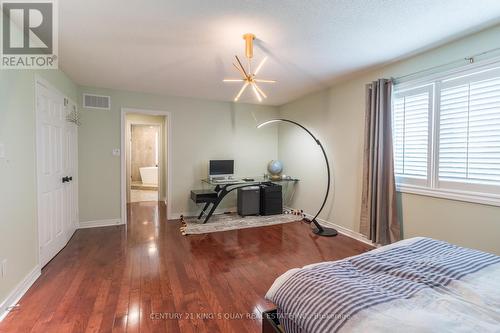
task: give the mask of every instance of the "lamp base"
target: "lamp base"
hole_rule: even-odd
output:
[[[305,221],[309,223],[313,223],[315,226],[312,230],[314,234],[321,236],[328,237],[332,237],[338,235],[338,233],[336,229],[321,226],[315,219],[311,220],[307,218],[304,218],[304,222]]]
[[[314,234],[321,236],[328,237],[338,236],[336,235],[338,234],[337,230],[336,230],[332,228],[322,227],[322,230],[315,228],[312,229]]]

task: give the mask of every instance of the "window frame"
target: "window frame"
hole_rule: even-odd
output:
[[[394,104],[396,97],[400,98],[408,96],[411,96],[423,93],[428,93],[429,99],[429,103],[428,118],[429,122],[428,127],[428,133],[427,144],[428,148],[427,153],[427,177],[426,179],[408,176],[403,175],[399,176],[396,175],[396,183],[401,182],[410,185],[417,186],[426,187],[430,186],[430,176],[431,151],[429,148],[431,142],[432,136],[432,119],[434,95],[434,83],[429,84],[421,85],[397,91],[393,91],[393,95],[391,108],[394,109]],[[394,114],[392,112],[391,116]]]
[[[496,206],[500,206],[500,185],[475,184],[466,182],[439,180],[439,153],[440,123],[440,110],[441,88],[454,85],[449,83],[469,82],[471,77],[500,77],[500,57],[477,64],[471,64],[440,73],[430,75],[417,79],[395,84],[393,88],[391,117],[393,115],[395,96],[401,97],[401,94],[417,91],[423,87],[431,87],[429,98],[430,109],[429,114],[428,165],[426,182],[412,180],[411,177],[396,176],[396,190],[400,192],[454,200]]]

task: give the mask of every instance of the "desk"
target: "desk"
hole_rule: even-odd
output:
[[[260,177],[256,177],[251,181],[246,181],[242,179],[238,178],[232,179],[228,181],[222,182],[218,182],[208,179],[203,179],[202,182],[214,187],[214,190],[217,194],[217,198],[212,202],[206,202],[203,208],[198,217],[200,220],[211,204],[212,206],[210,209],[203,222],[206,223],[211,217],[218,206],[227,194],[237,189],[247,187],[266,184],[273,183],[294,182],[298,182],[298,179],[293,179],[273,180],[266,178]]]

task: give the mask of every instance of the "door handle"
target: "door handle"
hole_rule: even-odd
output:
[[[65,176],[67,177],[63,177],[62,179],[62,183],[65,183],[70,181],[69,178],[70,177]]]
[[[68,176],[68,181],[72,181],[73,179],[71,175],[69,178]]]

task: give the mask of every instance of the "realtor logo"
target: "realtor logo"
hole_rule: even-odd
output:
[[[57,68],[58,64],[57,57],[57,17],[56,4],[55,0],[33,1],[6,0],[1,2],[2,21],[1,28],[1,69],[52,69]]]

